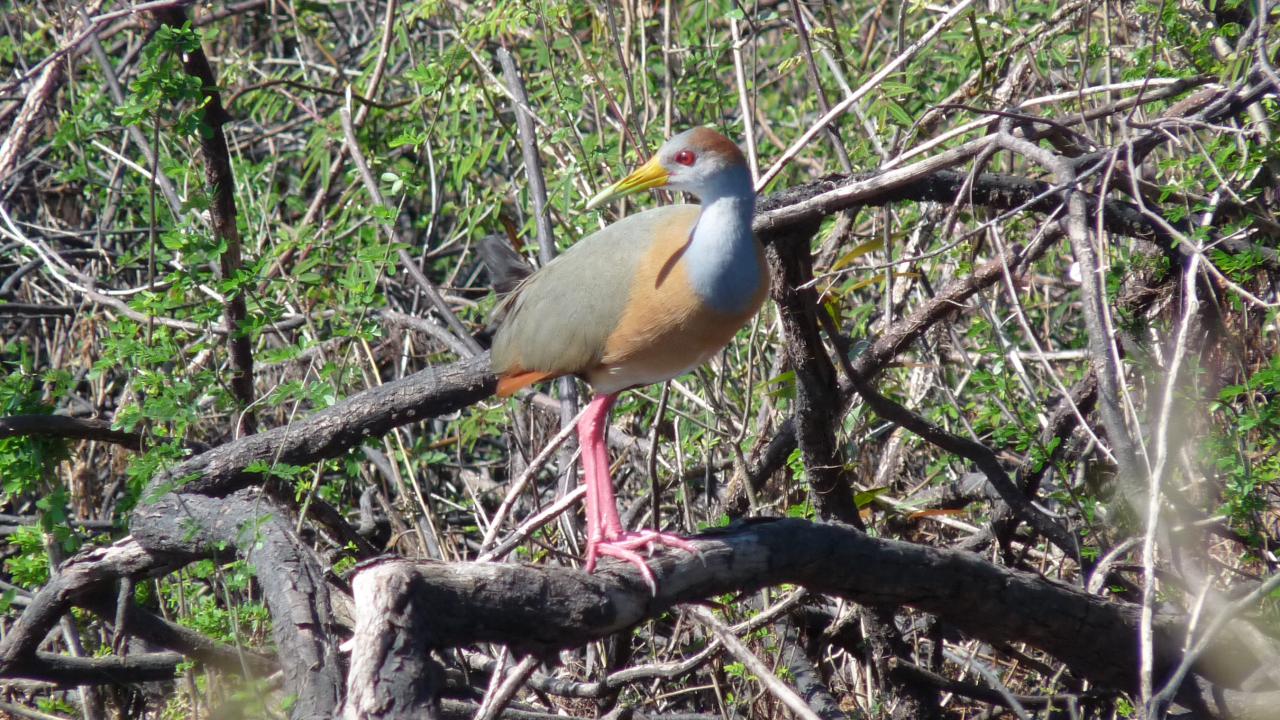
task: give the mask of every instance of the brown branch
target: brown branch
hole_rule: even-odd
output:
[[[928,442],[950,453],[967,459],[975,464],[1004,501],[1016,514],[1070,557],[1078,562],[1080,558],[1079,542],[1075,535],[1038,509],[1027,499],[1005,470],[992,450],[979,442],[953,434],[879,393],[867,383],[855,378],[852,385],[877,415],[912,432]]]
[[[796,403],[794,424],[807,475],[820,516],[862,527],[851,486],[836,448],[835,428],[843,411],[839,396],[831,390],[838,386],[835,369],[821,339],[818,320],[817,293],[808,283],[812,278],[812,257],[807,243],[813,232],[798,230],[770,244],[766,252],[772,276],[771,294],[778,306],[783,330],[784,348],[796,378]]]
[[[181,654],[170,652],[163,652],[115,657],[79,657],[40,652],[6,665],[4,669],[4,676],[8,678],[19,678],[53,683],[62,686],[80,686],[172,681],[179,665],[184,659]]]
[[[241,240],[238,228],[234,178],[223,127],[229,118],[222,104],[215,77],[207,57],[199,46],[183,54],[184,68],[187,74],[201,80],[203,96],[202,125],[199,140],[204,163],[206,182],[213,200],[209,209],[215,235],[226,247],[218,259],[221,279],[235,281],[242,270]],[[224,310],[231,370],[230,387],[242,410],[237,430],[247,435],[256,432],[256,419],[250,408],[255,400],[253,358],[244,289],[233,289],[228,291]],[[173,7],[155,11],[154,15],[165,25],[180,29],[188,20],[185,8]]]
[[[140,449],[141,438],[138,434],[114,429],[109,422],[103,420],[76,418],[59,415],[19,415],[17,416],[0,417],[0,439],[9,437],[35,435],[113,443],[135,451]]]
[[[37,647],[62,616],[83,597],[95,594],[111,595],[111,588],[119,578],[128,577],[136,579],[163,575],[184,564],[184,558],[148,550],[129,537],[105,548],[96,548],[72,558],[61,565],[54,576],[32,599],[29,605],[0,642],[0,676],[12,675],[11,669],[33,657]]]
[[[656,597],[632,567],[606,561],[596,574],[544,566],[420,563],[404,560],[377,561],[362,568],[353,581],[358,615],[348,692],[375,692],[390,680],[404,684],[403,662],[419,668],[429,662],[428,651],[482,642],[501,642],[522,652],[543,654],[588,643],[657,615],[676,604],[787,582],[867,606],[906,605],[934,615],[971,637],[994,643],[1024,642],[1058,658],[1079,675],[1103,687],[1129,690],[1137,686],[1136,637],[1139,606],[1111,601],[1036,575],[999,567],[975,555],[867,536],[846,526],[791,520],[757,521],[697,540],[700,557],[671,552],[649,562],[658,578]],[[1184,617],[1166,613],[1157,619],[1159,669],[1176,666]],[[1216,659],[1198,664],[1197,671],[1210,676],[1225,667],[1256,662],[1237,642],[1215,645]],[[832,573],[832,567],[857,568],[851,573]],[[427,692],[427,680],[420,680],[417,690]]]

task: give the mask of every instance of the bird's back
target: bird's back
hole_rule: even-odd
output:
[[[576,374],[585,375],[599,367],[610,339],[626,312],[636,274],[657,245],[670,245],[673,238],[687,241],[701,211],[698,205],[676,205],[653,209],[627,217],[589,236],[525,280],[502,304],[506,314],[495,336],[492,351],[493,369],[502,377],[522,376],[522,380],[499,389],[508,392],[545,377]]]

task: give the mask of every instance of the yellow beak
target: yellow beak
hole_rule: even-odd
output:
[[[597,193],[586,205],[587,210],[595,209],[609,200],[642,190],[665,186],[669,180],[668,173],[655,156],[624,178]]]

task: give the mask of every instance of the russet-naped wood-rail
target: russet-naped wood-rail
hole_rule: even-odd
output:
[[[719,133],[701,126],[670,138],[649,161],[590,200],[588,210],[624,194],[662,186],[696,195],[703,204],[660,207],[632,215],[584,239],[520,283],[503,302],[504,317],[492,343],[492,365],[499,378],[498,393],[505,397],[532,383],[567,375],[582,377],[596,392],[578,423],[586,496],[587,544],[585,567],[591,573],[599,556],[612,556],[636,565],[652,588],[655,580],[640,553],[665,545],[696,552],[692,545],[678,536],[653,530],[626,531],[621,527],[605,439],[608,413],[619,391],[664,381],[697,367],[726,345],[760,307],[768,292],[769,279],[761,246],[751,230],[756,198],[749,169],[739,147]]]

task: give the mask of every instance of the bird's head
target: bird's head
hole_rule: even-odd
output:
[[[612,199],[642,190],[664,187],[693,194],[706,201],[712,195],[751,191],[751,179],[745,158],[739,148],[730,140],[713,129],[697,127],[674,136],[665,142],[655,155],[629,175],[601,191],[588,202],[587,209],[593,209]]]

